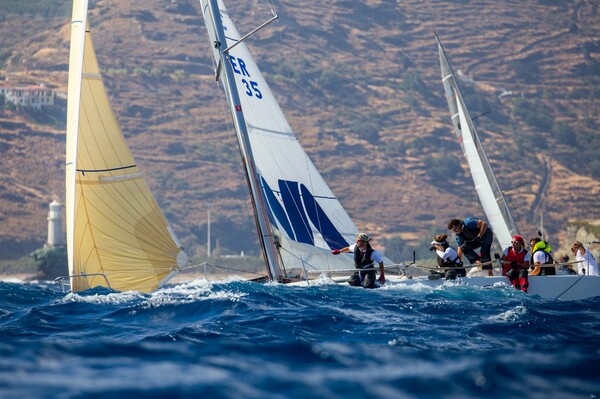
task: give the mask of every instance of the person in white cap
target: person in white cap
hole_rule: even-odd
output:
[[[365,288],[375,288],[376,272],[374,265],[377,263],[380,271],[379,282],[385,285],[385,278],[383,258],[381,254],[372,248],[370,244],[371,238],[365,233],[358,233],[356,236],[356,243],[338,250],[338,249],[332,251],[332,254],[336,255],[341,253],[352,252],[354,253],[355,268],[361,269],[349,278],[348,283],[353,286],[362,286]]]
[[[463,263],[455,249],[449,245],[447,241],[448,235],[446,234],[439,234],[441,235],[436,235],[430,245],[432,245],[431,250],[436,252],[437,256],[437,260],[439,267],[445,269],[445,278],[453,280],[458,276],[465,277],[467,273],[463,267]]]

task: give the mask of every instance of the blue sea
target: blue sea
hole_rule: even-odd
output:
[[[151,294],[97,290],[76,294],[64,292],[52,284],[0,283],[0,398],[404,398],[591,398],[600,397],[600,298],[569,302],[547,300],[508,289],[492,290],[458,286],[437,288],[392,286],[371,290],[341,285],[298,287],[231,280],[214,284],[203,279],[166,287]]]

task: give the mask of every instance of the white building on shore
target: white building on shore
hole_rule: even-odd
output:
[[[55,92],[47,88],[44,84],[37,85],[9,85],[2,82],[0,85],[0,96],[4,96],[4,103],[9,102],[18,107],[27,107],[35,109],[40,109],[43,107],[50,107],[54,106]]]

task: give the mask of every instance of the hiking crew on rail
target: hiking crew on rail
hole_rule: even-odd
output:
[[[501,258],[502,262],[502,275],[507,276],[509,279],[513,287],[522,291],[527,292],[529,286],[528,277],[528,270],[530,263],[530,254],[525,248],[523,236],[515,235],[512,240],[512,245],[505,249]]]
[[[491,262],[491,247],[493,240],[493,231],[486,222],[474,217],[468,217],[463,220],[459,219],[451,219],[448,223],[447,228],[455,233],[458,247],[457,253],[462,258],[463,253],[471,264],[477,264]],[[482,266],[482,270],[488,270],[488,274],[492,276],[492,264]],[[481,255],[477,254],[474,250],[480,248]]]
[[[384,264],[382,255],[371,247],[370,243],[371,239],[366,233],[359,233],[355,235],[357,239],[356,243],[338,250],[333,250],[332,254],[336,255],[341,253],[352,252],[354,256],[355,269],[360,269],[349,278],[348,283],[353,286],[362,286],[365,288],[375,288],[376,276],[376,269],[373,267],[376,262],[379,266],[380,272],[379,283],[385,284]]]
[[[451,280],[456,279],[456,277],[466,277],[466,271],[463,267],[464,265],[457,252],[454,248],[450,246],[447,240],[447,234],[439,234],[441,235],[436,235],[431,243],[432,247],[429,249],[436,252],[438,266],[445,271],[444,277]]]

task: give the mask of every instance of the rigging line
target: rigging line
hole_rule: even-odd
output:
[[[556,297],[556,299],[560,299],[560,297],[570,290],[573,286],[579,282],[583,277],[584,276],[580,276],[575,282],[560,294]]]
[[[310,263],[306,262],[304,259],[297,255],[291,252],[283,247],[280,247],[283,251],[287,253],[292,257],[300,261],[301,263],[306,265],[317,271],[324,271],[322,272],[334,271],[328,267],[330,266],[328,264],[327,266],[328,268],[324,270],[319,269],[315,266]]]
[[[240,269],[233,268],[225,266],[221,266],[209,263],[208,261],[184,267],[166,267],[158,268],[156,269],[178,271],[180,272],[184,270],[193,269],[199,268],[205,266],[209,266],[216,269],[226,270],[233,271],[250,274],[259,275],[265,275],[262,273]]]
[[[273,1],[273,5],[269,0],[265,0],[265,1],[271,12],[273,16],[277,15],[276,11],[274,9],[275,6]]]

